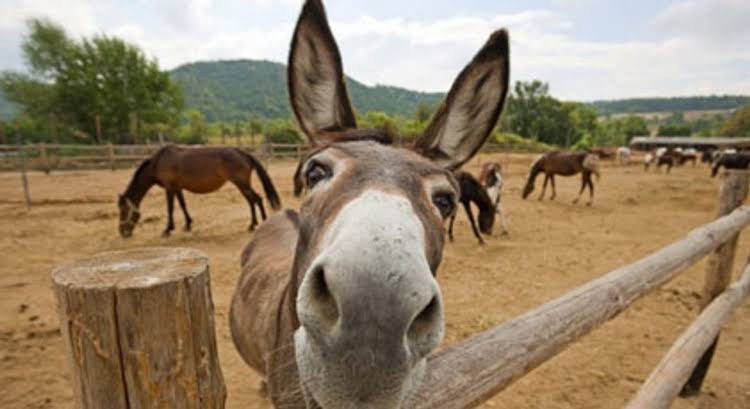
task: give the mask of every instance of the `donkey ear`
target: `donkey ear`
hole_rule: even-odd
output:
[[[415,142],[414,149],[420,154],[449,169],[456,169],[473,157],[484,143],[494,127],[502,110],[508,89],[509,75],[509,44],[508,35],[504,28],[492,34],[487,42],[468,65],[460,73],[422,136]]]
[[[288,83],[291,104],[298,123],[313,145],[318,145],[328,141],[324,135],[320,135],[318,131],[356,128],[356,123],[344,79],[341,57],[333,35],[328,24],[324,8],[321,0],[306,0],[295,29],[288,61]]]

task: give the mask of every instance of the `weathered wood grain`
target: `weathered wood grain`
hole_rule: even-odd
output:
[[[195,250],[174,248],[150,248],[106,253],[68,264],[52,273],[53,284],[58,301],[60,317],[70,359],[74,391],[78,407],[83,409],[94,408],[133,409],[159,408],[220,409],[224,407],[226,392],[217,356],[208,264],[205,255]]]
[[[434,355],[429,360],[427,373],[420,392],[421,398],[416,408],[466,408],[473,407],[488,399],[511,383],[563,350],[566,346],[615,316],[635,301],[672,279],[680,272],[711,252],[750,223],[750,207],[746,206],[692,231],[684,238],[632,264],[613,271],[525,314]]]
[[[692,325],[680,336],[656,368],[641,387],[634,399],[628,404],[627,409],[654,408],[652,409],[669,408],[693,369],[717,336],[722,326],[730,318],[733,311],[738,308],[750,292],[750,265],[739,280],[707,306]]]

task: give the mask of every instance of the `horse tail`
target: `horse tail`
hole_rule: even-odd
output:
[[[597,155],[593,154],[588,154],[584,159],[582,165],[584,169],[589,171],[595,175],[598,182],[601,176],[600,174],[600,170],[599,161]]]
[[[532,164],[530,168],[526,183],[523,190],[522,194],[522,198],[526,198],[534,189],[535,181],[538,175],[543,169],[544,159],[551,153],[547,153],[537,158]]]
[[[237,149],[252,165],[255,169],[263,186],[267,198],[272,209],[279,210],[281,206],[281,202],[278,193],[267,172],[260,162],[253,156],[249,153],[241,149]]]

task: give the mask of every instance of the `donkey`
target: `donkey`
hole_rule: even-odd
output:
[[[543,200],[546,191],[547,183],[551,181],[552,193],[550,200],[554,200],[556,196],[556,191],[554,175],[571,176],[580,173],[582,174],[582,184],[577,198],[573,200],[573,204],[577,204],[587,185],[589,187],[590,197],[586,205],[590,207],[593,202],[594,190],[591,174],[594,174],[599,180],[600,174],[597,154],[584,151],[577,152],[557,151],[553,151],[543,155],[532,164],[528,178],[522,193],[522,198],[526,199],[530,193],[534,190],[535,181],[538,175],[543,172],[545,176],[543,188],[538,200]]]
[[[501,200],[502,188],[504,183],[502,163],[498,162],[488,162],[483,164],[480,172],[479,181],[485,189],[493,204],[497,215],[500,216],[501,220],[502,235],[507,235],[509,232],[503,208],[502,207]]]
[[[723,153],[712,163],[711,177],[715,177],[722,166],[726,169],[748,169],[750,166],[750,152],[740,152],[736,153]]]
[[[173,146],[166,146],[141,163],[135,172],[125,192],[119,195],[118,206],[120,214],[119,221],[119,232],[122,237],[130,237],[140,217],[139,206],[146,193],[156,184],[166,190],[168,222],[162,236],[169,236],[174,229],[173,212],[175,196],[184,214],[186,231],[191,231],[192,219],[187,210],[182,190],[187,190],[194,193],[209,193],[217,190],[228,181],[235,185],[248,202],[251,212],[251,223],[248,230],[252,230],[258,225],[255,206],[259,207],[262,219],[267,219],[262,197],[251,188],[250,180],[253,170],[257,173],[272,209],[276,210],[280,209],[280,198],[269,176],[259,161],[250,154],[238,148],[228,147],[201,147],[189,148]]]
[[[427,369],[426,356],[440,344],[444,333],[443,300],[435,277],[442,258],[446,220],[455,213],[460,189],[452,172],[475,156],[496,124],[509,87],[509,44],[506,30],[495,31],[471,62],[463,69],[424,132],[409,149],[382,145],[358,131],[346,87],[340,55],[320,0],[306,0],[296,25],[288,61],[288,86],[292,110],[312,148],[304,157],[299,174],[307,194],[299,212],[288,210],[275,214],[257,230],[241,255],[242,271],[232,301],[229,320],[233,341],[245,362],[264,377],[269,397],[277,408],[411,408]]]
[[[459,185],[460,195],[459,201],[463,206],[471,225],[474,234],[480,245],[485,244],[480,232],[488,235],[492,233],[492,230],[496,213],[494,204],[487,192],[477,179],[473,177],[469,172],[459,171],[454,175]],[[479,229],[478,231],[471,207],[472,202],[479,208]],[[456,212],[450,217],[448,234],[450,241],[453,241],[453,228]]]

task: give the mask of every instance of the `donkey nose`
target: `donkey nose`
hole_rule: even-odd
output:
[[[438,286],[429,272],[375,270],[367,269],[365,259],[355,264],[340,262],[317,262],[306,274],[298,293],[298,319],[309,335],[321,346],[350,345],[365,346],[374,352],[378,352],[417,359],[423,358],[441,342],[443,331],[443,311],[442,300]]]

